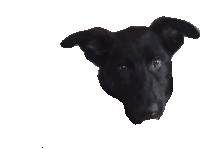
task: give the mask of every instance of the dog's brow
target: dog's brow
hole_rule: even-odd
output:
[[[166,58],[166,54],[162,52],[158,51],[154,52],[151,52],[146,55],[149,56],[153,59],[154,58],[160,57],[158,58],[164,59],[165,56]]]

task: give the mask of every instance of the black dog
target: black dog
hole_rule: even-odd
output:
[[[184,36],[195,39],[199,38],[200,34],[198,29],[190,23],[179,19],[164,17],[160,17],[153,22],[150,27],[130,27],[124,30],[117,32],[111,32],[105,29],[97,27],[92,29],[75,33],[67,37],[61,43],[62,48],[70,48],[76,45],[80,46],[87,59],[99,67],[99,72],[98,77],[101,85],[105,92],[115,98],[119,99],[124,105],[126,114],[134,124],[139,124],[148,119],[158,119],[162,116],[165,106],[171,95],[173,90],[172,65],[171,59],[173,55],[184,43]]]

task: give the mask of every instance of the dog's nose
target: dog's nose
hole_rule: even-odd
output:
[[[158,105],[159,104],[155,103],[150,106],[148,111],[149,115],[150,116],[154,116],[158,111]]]
[[[159,118],[158,112],[159,113],[158,105],[156,103],[152,104],[150,107],[149,105],[149,109],[148,107],[144,113],[141,113],[141,116],[142,120],[157,119]]]
[[[149,108],[142,112],[141,113],[141,120],[143,121],[149,119],[157,119],[158,117],[158,112],[159,112],[158,108],[158,104],[156,103],[155,103],[150,106],[149,107]]]
[[[155,103],[149,107],[149,111],[153,113],[156,113],[154,112],[158,111],[158,105],[159,104]]]

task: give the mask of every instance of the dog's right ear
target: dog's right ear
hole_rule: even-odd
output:
[[[105,29],[98,27],[83,31],[81,31],[70,35],[67,37],[60,43],[61,47],[66,48],[71,48],[76,45],[78,45],[84,53],[87,59],[93,63],[97,66],[101,66],[105,64],[107,60],[109,53],[109,51],[112,45],[113,41],[113,34],[109,31]]]

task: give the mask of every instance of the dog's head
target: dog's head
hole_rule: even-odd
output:
[[[79,45],[88,60],[92,62],[100,68],[98,76],[102,88],[111,96],[120,100],[124,105],[126,114],[135,125],[147,119],[159,119],[163,113],[165,106],[171,95],[173,90],[172,65],[171,59],[173,55],[184,43],[184,36],[195,39],[199,37],[200,34],[197,28],[188,22],[173,18],[162,17],[155,20],[150,27],[130,27],[124,30],[117,32],[111,32],[102,28],[95,28],[88,30],[75,33],[67,37],[61,42],[61,46],[65,48],[70,48],[76,45]]]

